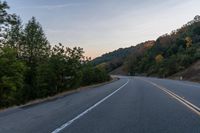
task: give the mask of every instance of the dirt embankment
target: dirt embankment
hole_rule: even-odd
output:
[[[124,65],[123,65],[119,67],[109,73],[109,74],[114,75],[124,75],[122,76],[128,75],[128,72],[124,70],[124,68],[125,70]]]
[[[180,79],[182,78],[183,80],[187,80],[191,81],[200,82],[200,60],[197,61],[197,62],[193,64],[188,68],[171,76],[170,77],[170,78],[175,79]]]

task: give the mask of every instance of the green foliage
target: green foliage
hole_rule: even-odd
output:
[[[104,70],[99,69],[92,66],[86,67],[89,62],[83,55],[84,52],[82,48],[76,47],[73,48],[65,47],[61,44],[54,46],[52,49],[44,33],[41,25],[40,25],[33,16],[27,23],[24,28],[21,23],[20,18],[15,15],[11,15],[7,13],[8,6],[6,2],[0,2],[0,33],[2,33],[0,37],[1,39],[0,44],[0,107],[7,107],[12,105],[21,104],[34,99],[39,98],[50,96],[71,89],[75,89],[82,85],[87,85],[101,82],[109,80],[108,75]],[[86,77],[90,74],[89,78]]]
[[[0,49],[1,50],[0,55],[0,104],[1,102],[0,106],[8,106],[14,104],[14,103],[17,104],[22,101],[20,93],[22,93],[23,89],[24,81],[24,74],[26,70],[26,68],[25,64],[20,61],[16,58],[17,53],[16,50],[13,49],[8,47],[4,47]]]
[[[106,72],[104,68],[100,68],[94,67],[90,64],[89,65],[88,63],[84,65],[83,68],[83,76],[82,85],[88,85],[94,83],[98,83],[110,80],[110,77]]]
[[[37,78],[36,78],[38,74],[37,71],[37,67],[44,61],[48,59],[50,50],[50,46],[45,36],[41,26],[36,20],[34,17],[32,17],[27,24],[24,29],[21,36],[20,47],[20,57],[26,64],[28,68],[27,71],[25,78],[25,92],[24,92],[27,100],[35,99],[38,95],[37,94],[38,89],[37,86]]]
[[[9,29],[9,27],[16,24],[18,18],[19,17],[14,14],[10,14],[6,11],[9,9],[9,5],[8,7],[7,2],[3,1],[5,2],[0,1],[0,43],[1,43],[6,40],[3,39],[6,39],[7,32]]]

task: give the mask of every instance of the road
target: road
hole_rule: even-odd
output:
[[[152,78],[138,77],[119,77],[121,79],[108,84],[94,88],[80,91],[58,99],[34,105],[10,109],[0,112],[0,133],[200,133],[200,110],[198,110],[200,106],[200,84],[191,82]]]

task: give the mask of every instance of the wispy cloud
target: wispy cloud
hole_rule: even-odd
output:
[[[53,29],[48,29],[45,31],[51,34],[52,34],[65,33],[66,31],[67,30],[63,30]]]
[[[58,9],[68,7],[78,6],[82,4],[79,3],[69,3],[67,4],[52,5],[47,5],[33,6],[29,6],[19,7],[17,8],[24,9],[49,9],[47,10]]]

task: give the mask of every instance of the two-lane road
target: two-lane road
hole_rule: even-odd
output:
[[[200,113],[198,109],[200,106],[200,84],[196,83],[170,80],[153,78],[135,77],[120,77],[120,80],[98,87],[78,92],[59,99],[31,106],[19,108],[11,109],[0,113],[0,133],[200,133]],[[198,108],[196,110],[193,105]]]

